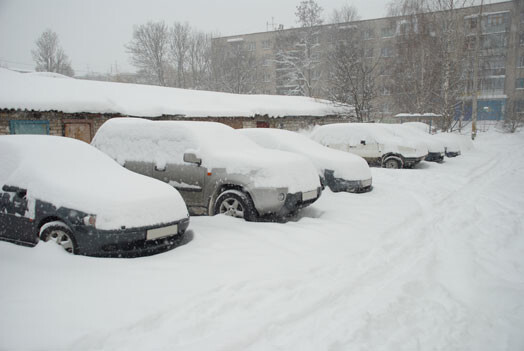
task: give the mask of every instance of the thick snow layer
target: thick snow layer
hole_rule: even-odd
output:
[[[358,146],[363,140],[368,144],[372,144],[377,143],[381,145],[382,155],[390,152],[402,154],[405,157],[421,157],[428,154],[427,146],[419,141],[414,140],[396,135],[382,126],[370,123],[339,123],[315,127],[310,135],[312,139],[324,145],[351,152],[349,146]]]
[[[364,350],[431,350],[520,351],[524,349],[524,185],[524,153],[507,151],[524,149],[524,134],[509,135],[490,132],[478,136],[474,149],[440,164],[423,162],[419,169],[395,170],[372,168],[375,190],[364,194],[325,192],[317,202],[302,211],[299,219],[285,224],[267,223],[250,223],[223,216],[193,218],[186,244],[164,254],[132,260],[90,258],[69,255],[52,243],[41,243],[32,249],[0,241],[0,349],[13,350],[302,350],[307,351]]]
[[[430,126],[427,124],[423,122],[406,122],[402,123],[403,126],[407,126],[418,129],[419,130],[428,134],[429,136],[430,132]]]
[[[124,115],[148,117],[157,117],[163,115],[184,115],[190,117],[235,117],[239,116],[250,117],[257,115],[267,115],[271,117],[294,116],[322,116],[349,112],[352,108],[336,106],[327,101],[304,97],[277,96],[271,95],[243,95],[130,84],[72,79],[55,79],[56,75],[48,76],[42,73],[30,74],[23,74],[0,68],[0,108],[36,110],[44,111],[55,110],[70,113],[80,112],[101,113],[118,113]]]
[[[425,134],[417,129],[412,128],[399,124],[376,124],[385,128],[386,128],[394,134],[407,140],[414,140],[425,144],[429,152],[436,153],[445,153],[445,147],[444,143],[438,140],[431,138],[429,134]]]
[[[442,144],[445,148],[447,152],[460,152],[461,150],[460,146],[458,142],[454,140],[453,141],[454,137],[440,137],[448,133],[442,133],[437,135],[429,133],[431,127],[427,124],[422,122],[408,122],[401,125],[411,130],[414,130],[419,133],[421,137],[429,137],[434,140]]]
[[[252,179],[254,187],[287,187],[289,192],[310,191],[320,186],[319,179],[316,171],[311,162],[302,156],[281,151],[264,149],[246,137],[235,132],[233,128],[220,123],[183,121],[153,121],[135,118],[116,118],[105,122],[94,137],[92,144],[122,164],[126,161],[135,161],[154,162],[157,167],[163,168],[167,163],[178,164],[184,164],[183,159],[184,153],[195,153],[202,161],[202,166],[211,170],[215,168],[224,168],[228,174],[238,174],[247,175]]]
[[[0,136],[0,160],[7,160],[0,166],[0,183],[25,188],[30,199],[39,199],[53,204],[58,207],[64,207],[85,212],[96,216],[96,227],[100,229],[118,229],[122,226],[137,227],[171,222],[187,217],[187,208],[179,193],[173,188],[161,182],[126,170],[100,151],[83,142],[65,137],[17,135],[15,136]]]
[[[308,158],[317,168],[321,176],[324,176],[324,170],[333,170],[335,177],[342,178],[348,180],[366,180],[371,178],[371,172],[367,163],[362,157],[326,147],[298,133],[286,130],[266,128],[250,128],[237,130],[242,134],[247,136],[261,146],[266,148],[292,152],[300,154]]]

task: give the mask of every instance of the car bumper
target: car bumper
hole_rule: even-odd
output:
[[[424,156],[418,157],[416,157],[404,158],[404,167],[406,168],[410,168],[415,166],[415,165],[419,163],[427,157],[427,155]]]
[[[310,205],[316,201],[320,196],[322,192],[322,188],[318,187],[316,190],[312,190],[311,192],[315,191],[317,195],[313,198],[304,198],[305,193],[306,194],[310,192],[298,192],[293,194],[289,193],[287,194],[283,205],[278,212],[275,213],[276,216],[283,217],[289,216],[294,214],[300,209]]]
[[[82,227],[86,231],[81,234],[81,228],[75,228],[75,238],[77,242],[78,250],[77,254],[99,257],[134,257],[151,255],[169,250],[175,247],[186,230],[189,224],[189,218],[185,218],[177,221],[161,225],[145,227],[114,230],[98,230],[92,227]],[[160,230],[173,226],[170,230],[177,232],[157,238],[148,240],[147,235],[148,231]]]
[[[446,151],[445,155],[449,158],[456,157],[462,154],[461,153],[460,151]]]
[[[426,156],[425,161],[434,162],[442,162],[444,159],[445,153],[443,152],[431,152]]]
[[[334,177],[334,171],[325,170],[325,182],[328,187],[334,192],[345,192],[360,193],[367,192],[372,190],[372,178],[364,180],[348,180]]]

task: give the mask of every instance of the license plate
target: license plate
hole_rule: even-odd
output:
[[[170,226],[159,228],[148,230],[146,235],[146,239],[149,240],[153,240],[177,234],[178,232],[178,225],[175,224]]]
[[[315,190],[311,190],[313,191],[304,192],[302,195],[302,199],[303,201],[307,201],[313,199],[315,199],[317,196],[317,191]]]

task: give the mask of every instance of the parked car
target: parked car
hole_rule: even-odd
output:
[[[447,133],[433,134],[429,134],[430,126],[422,122],[407,122],[402,124],[402,125],[407,127],[412,128],[420,132],[430,136],[434,140],[436,140],[444,145],[445,149],[445,155],[448,157],[455,157],[461,155],[461,150],[459,145],[457,142],[446,137]]]
[[[362,157],[326,147],[310,139],[303,135],[288,130],[265,128],[249,128],[247,129],[239,129],[238,132],[248,137],[261,146],[266,148],[297,153],[309,159],[316,167],[323,185],[327,186],[334,192],[338,192],[342,191],[362,193],[372,190],[372,177],[371,172],[367,163]]]
[[[127,169],[164,181],[177,189],[185,200],[191,214],[204,215],[224,214],[251,220],[264,216],[287,216],[316,201],[321,194],[321,185],[315,168],[308,160],[301,156],[280,151],[264,149],[226,125],[220,123],[181,121],[153,121],[135,118],[120,118],[107,121],[98,131],[93,140],[92,144],[116,160]]]
[[[409,140],[396,136],[389,131],[382,127],[371,123],[339,123],[316,127],[310,137],[321,144],[331,148],[348,152],[361,156],[371,165],[376,165],[388,168],[409,168],[413,167],[425,158],[428,153],[427,147],[422,143]]]
[[[0,136],[0,239],[22,245],[34,246],[40,241],[54,241],[67,251],[76,254],[95,256],[131,256],[152,254],[172,248],[189,225],[188,211],[179,193],[174,189],[159,181],[133,173],[124,169],[106,155],[86,143],[73,139],[62,137],[30,135]]]
[[[425,134],[416,129],[411,128],[400,124],[377,124],[377,126],[381,126],[387,129],[395,135],[403,138],[409,140],[413,140],[425,144],[428,150],[428,154],[425,158],[426,161],[433,162],[441,162],[444,160],[445,152],[445,147],[443,143],[431,138],[428,134]]]

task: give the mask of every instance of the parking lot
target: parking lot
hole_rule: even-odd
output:
[[[474,148],[441,164],[423,162],[414,169],[372,169],[374,189],[370,193],[358,194],[324,192],[320,199],[287,223],[252,223],[224,216],[192,217],[189,229],[180,246],[166,253],[137,259],[104,259],[69,255],[56,245],[41,243],[31,249],[0,241],[0,278],[2,282],[0,297],[0,349],[19,350],[33,349],[188,350],[479,350],[522,350],[524,346],[524,199],[524,134],[508,135],[492,131],[480,135]]]

